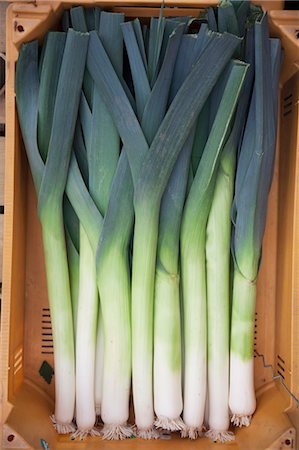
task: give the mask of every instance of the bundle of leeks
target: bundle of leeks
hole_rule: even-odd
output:
[[[72,433],[73,438],[99,434],[108,439],[123,439],[135,435],[147,439],[159,437],[159,429],[181,432],[182,437],[197,438],[207,428],[206,435],[215,441],[233,440],[235,435],[229,430],[230,418],[236,426],[248,425],[255,408],[253,377],[253,339],[256,283],[275,153],[280,45],[278,40],[269,38],[267,16],[247,2],[224,0],[218,5],[217,18],[212,7],[207,10],[207,23],[202,23],[197,33],[188,34],[191,17],[164,18],[162,8],[159,18],[151,18],[149,29],[137,19],[126,22],[123,14],[78,6],[63,14],[62,32],[48,32],[39,55],[37,40],[23,45],[20,50],[16,75],[16,96],[20,125],[38,199],[38,212],[42,228],[54,347],[55,381],[55,413],[51,418],[58,433]],[[128,423],[131,383],[136,427]],[[230,290],[230,274],[233,270],[233,286]]]

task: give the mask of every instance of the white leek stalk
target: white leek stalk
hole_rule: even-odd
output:
[[[236,147],[226,144],[220,161],[212,204],[207,226],[206,250],[207,270],[207,308],[208,330],[208,392],[209,406],[208,421],[209,431],[205,434],[214,441],[224,442],[234,440],[234,434],[228,431],[230,421],[228,404],[229,382],[229,323],[230,293],[229,284],[230,262],[231,206],[233,197],[234,181],[235,155]]]
[[[95,408],[96,410],[97,422],[101,421],[100,420],[101,406],[102,400],[102,389],[103,389],[102,385],[103,375],[104,353],[104,341],[103,324],[103,320],[101,311],[101,307],[99,304],[98,319],[97,333],[96,344],[96,350],[95,373]]]
[[[78,429],[73,435],[73,438],[79,437],[82,439],[88,435],[99,435],[100,433],[94,429],[95,419],[95,398],[94,394],[95,364],[95,349],[96,345],[98,298],[94,253],[92,249],[88,238],[82,225],[80,225],[80,251],[79,274],[79,283],[78,306],[76,336],[76,421]]]

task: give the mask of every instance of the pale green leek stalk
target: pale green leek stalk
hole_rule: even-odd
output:
[[[185,358],[184,377],[184,406],[183,417],[186,427],[182,435],[194,439],[202,433],[207,389],[207,364],[206,277],[205,245],[206,239],[206,226],[212,201],[219,160],[236,106],[247,68],[246,64],[239,62],[232,62],[228,79],[214,122],[187,199],[183,215],[181,234],[181,263],[183,294],[184,318],[184,354]]]
[[[141,423],[140,428],[146,430],[148,426],[152,428],[152,413],[147,425],[142,419],[152,408],[153,333],[153,303],[160,202],[164,191],[179,153],[196,120],[198,114],[220,74],[238,45],[239,40],[230,34],[218,36],[208,45],[195,65],[173,101],[149,149],[143,133],[130,104],[96,35],[91,32],[89,50],[87,62],[88,68],[95,82],[100,88],[107,106],[114,120],[126,150],[131,169],[134,187],[135,229],[133,255],[132,296],[133,393],[136,419]],[[204,81],[199,83],[200,75]]]
[[[220,161],[212,204],[207,227],[206,253],[207,281],[207,307],[208,329],[208,386],[209,412],[207,424],[209,430],[206,434],[214,442],[226,442],[234,439],[234,435],[228,431],[230,421],[228,404],[229,386],[229,354],[230,300],[231,224],[231,209],[234,191],[234,186],[237,150],[247,116],[249,102],[251,97],[254,72],[254,61],[253,34],[250,30],[247,35],[247,50],[246,61],[250,64],[241,94],[232,129],[225,145]]]
[[[248,426],[256,406],[254,386],[254,369],[253,346],[256,291],[256,281],[260,264],[262,240],[264,232],[267,210],[267,200],[273,174],[277,120],[277,95],[280,59],[280,45],[269,39],[267,15],[255,23],[255,84],[237,168],[233,216],[234,229],[232,247],[234,258],[233,303],[232,307],[230,357],[230,383],[229,404],[232,415],[232,422],[238,426]]]
[[[49,302],[50,306],[54,347],[55,381],[56,394],[55,399],[55,414],[52,419],[58,433],[67,433],[74,430],[73,421],[75,396],[74,337],[69,279],[63,221],[62,204],[78,108],[88,42],[88,36],[70,30],[67,36],[58,83],[52,127],[46,164],[43,170],[41,159],[35,159],[35,154],[39,153],[34,134],[37,129],[37,110],[34,96],[31,100],[30,95],[36,96],[37,77],[38,73],[37,62],[37,42],[25,45],[21,48],[17,65],[16,86],[17,104],[22,131],[35,186],[38,194],[38,210],[42,228],[46,266]]]

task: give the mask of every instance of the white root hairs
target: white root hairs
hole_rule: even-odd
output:
[[[246,426],[247,427],[250,425],[252,417],[252,415],[243,415],[233,414],[231,421],[234,425],[241,428],[242,426]]]
[[[163,416],[158,416],[156,420],[155,421],[154,425],[158,428],[171,431],[181,431],[185,429],[185,424],[181,418],[182,417],[179,417],[175,419],[171,419],[167,417]]]
[[[101,432],[102,438],[106,440],[123,440],[127,438],[130,438],[133,434],[133,430],[131,426],[129,425],[123,425],[105,424],[102,429]]]
[[[78,429],[72,434],[71,439],[75,440],[73,439],[80,438],[78,439],[83,440],[88,436],[101,436],[100,431],[94,428],[90,428],[92,429],[82,430]]]
[[[205,434],[205,436],[209,438],[214,442],[219,442],[221,443],[230,442],[234,440],[235,440],[235,435],[230,431],[224,431],[212,430],[208,430]]]
[[[143,439],[148,440],[153,439],[157,439],[160,437],[160,433],[156,429],[152,427],[153,428],[145,429],[138,429],[138,427],[135,431],[136,436]]]
[[[204,433],[204,428],[202,427],[189,427],[185,425],[184,431],[183,429],[181,432],[181,437],[184,438],[188,438],[194,440],[200,437],[203,437]]]
[[[54,415],[53,414],[50,418],[55,429],[58,434],[67,434],[75,432],[76,428],[73,422],[65,424],[57,422],[57,421]]]
[[[101,412],[101,406],[100,405],[96,405],[95,410],[97,416],[100,416]]]

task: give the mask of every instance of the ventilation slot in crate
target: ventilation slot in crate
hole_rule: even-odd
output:
[[[14,366],[13,364],[14,370],[14,375],[15,375],[22,369],[23,365],[23,350],[21,346],[18,351],[15,353],[14,358]]]
[[[42,308],[42,313],[41,328],[42,332],[41,341],[41,353],[44,354],[53,354],[53,343],[52,330],[50,312],[49,308]]]
[[[293,101],[292,94],[290,94],[284,98],[283,101],[283,115],[284,117],[288,115],[292,112]]]
[[[279,355],[277,355],[277,371],[278,375],[280,375],[284,380],[285,378],[285,360]]]

